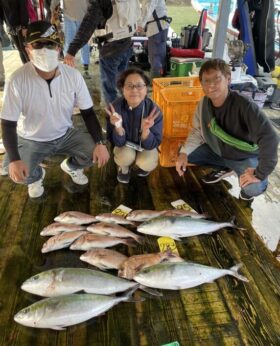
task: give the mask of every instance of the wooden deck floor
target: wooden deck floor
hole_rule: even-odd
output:
[[[39,200],[30,200],[27,195],[26,187],[12,183],[7,177],[0,177],[0,327],[0,345],[6,346],[53,345],[94,345],[98,346],[127,345],[153,346],[166,344],[177,341],[181,345],[280,345],[280,276],[279,263],[265,245],[258,234],[266,228],[271,228],[272,235],[279,230],[279,166],[271,178],[271,183],[266,195],[255,199],[251,206],[237,198],[236,182],[234,178],[215,185],[204,185],[200,179],[206,169],[196,167],[188,170],[184,178],[179,178],[174,169],[159,167],[146,179],[134,177],[128,186],[117,183],[115,177],[116,171],[112,161],[103,169],[91,168],[87,173],[91,183],[80,191],[59,168],[58,159],[49,163],[45,180],[46,194]],[[187,290],[177,291],[165,291],[163,297],[157,298],[141,293],[135,293],[146,297],[145,302],[129,303],[120,303],[104,315],[61,332],[28,328],[17,324],[13,320],[14,313],[40,299],[32,295],[24,292],[20,288],[23,281],[33,275],[50,268],[61,267],[87,267],[79,258],[81,253],[68,250],[61,250],[51,253],[41,254],[41,248],[45,239],[39,235],[42,228],[52,222],[54,217],[63,211],[76,210],[94,214],[111,211],[119,205],[123,204],[133,209],[160,209],[170,208],[170,202],[181,198],[196,210],[208,212],[214,220],[228,220],[235,215],[237,224],[247,230],[222,230],[211,235],[192,237],[176,243],[180,255],[187,260],[207,265],[226,268],[240,262],[244,263],[241,271],[250,281],[245,283],[228,276],[211,283]],[[144,244],[128,250],[124,245],[115,248],[128,255],[159,251],[156,237],[146,236]],[[13,64],[14,60],[12,54],[9,58],[9,69]]]

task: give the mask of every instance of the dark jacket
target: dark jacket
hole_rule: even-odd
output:
[[[125,131],[125,136],[119,136],[114,130],[114,126],[110,122],[109,117],[107,120],[107,139],[115,146],[121,147],[124,146],[126,141],[130,141],[137,144],[140,144],[141,130],[140,132],[141,127],[142,113],[144,119],[150,114],[154,107],[159,107],[149,98],[145,98],[139,106],[130,110],[126,101],[122,96],[113,102],[113,103],[116,112],[122,116],[123,122],[123,127]],[[150,133],[147,139],[141,142],[141,146],[145,149],[150,150],[158,147],[162,140],[162,133],[163,119],[161,111],[159,115],[155,120],[155,124],[150,128]]]
[[[277,134],[269,120],[261,109],[250,99],[245,96],[234,91],[230,91],[226,100],[221,107],[213,107],[210,100],[205,96],[204,99],[201,117],[202,126],[206,142],[217,154],[226,159],[233,160],[242,160],[251,157],[258,157],[259,162],[256,171],[256,176],[263,181],[273,170],[278,162],[277,154],[279,139]],[[209,122],[208,115],[214,115],[219,126],[227,133],[236,138],[251,144],[257,144],[260,149],[255,152],[248,152],[239,150],[223,142],[212,134],[209,129]]]
[[[0,0],[0,14],[1,20],[4,20],[8,28],[8,31],[14,34],[16,33],[16,29],[21,27],[25,27],[28,25],[29,19],[26,0]]]
[[[112,4],[111,0],[89,0],[89,6],[77,33],[74,39],[69,46],[68,53],[74,57],[80,48],[81,49],[89,40],[93,33],[95,29],[101,29],[105,28],[105,24],[108,19],[112,16],[113,10]],[[124,39],[105,43],[99,47],[101,57],[112,57],[120,54],[128,50],[132,45],[130,37]]]

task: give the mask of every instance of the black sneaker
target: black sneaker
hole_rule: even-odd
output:
[[[142,169],[138,167],[138,168],[135,169],[135,172],[137,176],[142,177],[147,177],[150,173],[150,172],[142,170]]]
[[[122,170],[119,168],[118,172],[117,177],[118,182],[126,184],[128,184],[130,179],[130,174],[129,170],[128,173],[122,173]]]
[[[218,182],[224,178],[233,174],[234,173],[233,170],[226,168],[222,169],[213,171],[207,175],[203,178],[202,179],[203,182],[209,184],[213,183],[217,183]]]
[[[250,196],[246,194],[242,189],[240,192],[239,199],[241,199],[247,201],[251,201],[255,198],[252,196]]]

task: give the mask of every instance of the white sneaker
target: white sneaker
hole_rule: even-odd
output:
[[[42,172],[43,174],[41,178],[37,181],[33,182],[35,183],[28,184],[28,193],[30,198],[37,198],[42,196],[44,192],[43,181],[46,173],[45,169],[42,168]]]
[[[86,175],[84,174],[83,169],[79,169],[73,170],[69,167],[67,163],[67,159],[65,159],[61,164],[60,166],[63,171],[68,174],[72,178],[73,182],[79,185],[84,185],[88,183],[88,179]]]
[[[0,175],[3,176],[8,176],[9,172],[8,166],[4,167],[2,166],[0,169]]]

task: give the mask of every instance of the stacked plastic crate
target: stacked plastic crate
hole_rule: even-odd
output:
[[[163,113],[163,139],[160,148],[160,166],[169,167],[175,166],[176,159],[179,147],[186,139],[192,127],[193,118],[197,104],[203,95],[204,95],[198,78],[197,76],[193,77],[184,77],[162,78],[153,79],[153,99],[160,107]]]

